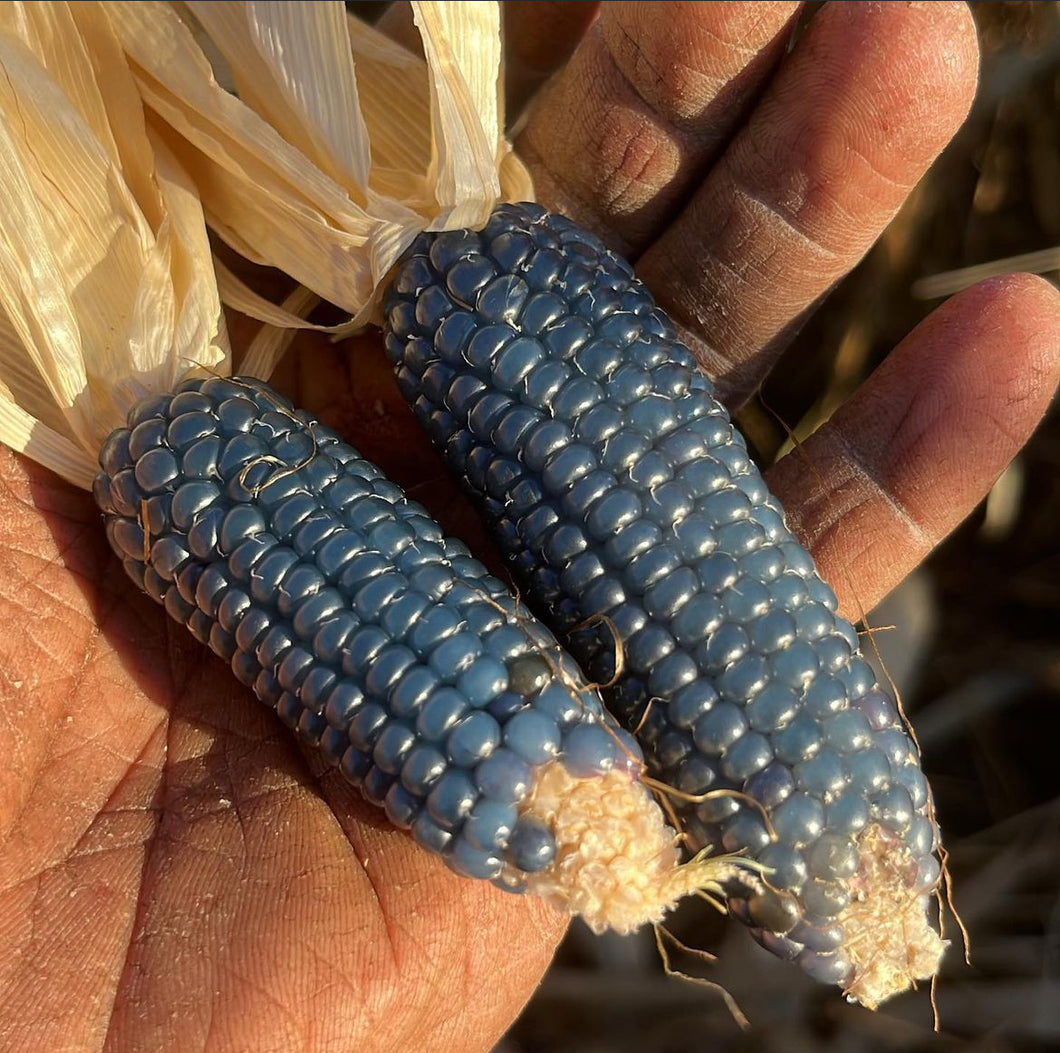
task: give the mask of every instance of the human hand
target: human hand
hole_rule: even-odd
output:
[[[0,1047],[92,1049],[487,1049],[528,997],[561,935],[564,922],[540,904],[454,877],[336,779],[307,764],[274,719],[129,584],[108,554],[91,502],[5,454],[0,522],[0,669],[6,670],[0,754],[13,759],[0,783],[0,934],[14,952],[0,958]],[[959,123],[974,87],[975,37],[964,7],[826,6],[770,85],[791,5],[613,5],[546,96],[520,140],[546,202],[570,212],[628,253],[736,402],[755,387],[797,315],[852,265]],[[1034,280],[1012,279],[957,297],[917,330],[859,395],[804,451],[820,478],[792,457],[771,478],[850,612],[849,570],[868,605],[970,509],[1029,433],[1056,386],[1059,313],[1055,295]],[[300,404],[320,413],[482,551],[481,539],[398,395],[376,343],[330,348],[308,337],[279,383]],[[606,80],[603,46],[636,40],[645,73],[688,37],[681,79]],[[535,4],[534,22],[544,39],[556,5]],[[755,202],[784,201],[784,219]],[[762,100],[750,114],[739,103],[761,92]]]

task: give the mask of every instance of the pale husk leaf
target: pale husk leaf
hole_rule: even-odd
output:
[[[142,395],[169,389],[195,365],[226,373],[228,353],[203,213],[194,187],[167,149],[147,134],[138,92],[101,4],[48,4],[5,5],[0,19],[0,440],[83,486],[90,484],[100,443]]]
[[[481,224],[500,200],[529,196],[530,180],[505,141],[498,83],[501,58],[499,16],[496,3],[415,3],[414,8],[424,41],[425,62],[346,14],[339,3],[278,4],[241,1],[180,4],[196,17],[196,30],[223,56],[240,97],[220,86],[193,30],[168,6],[120,0],[112,5],[145,102],[172,131],[166,138],[199,187],[209,222],[236,251],[284,270],[325,299],[346,309],[358,327],[376,318],[380,286],[393,264],[420,231]]]

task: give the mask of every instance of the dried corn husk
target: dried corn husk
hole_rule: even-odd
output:
[[[78,485],[90,487],[100,442],[124,419],[128,406],[148,392],[170,389],[192,367],[227,371],[228,349],[202,209],[191,181],[167,148],[146,125],[137,88],[107,14],[99,3],[10,3],[0,6],[0,325],[0,439]]]
[[[378,290],[391,266],[420,231],[482,225],[497,202],[532,196],[529,177],[504,138],[500,80],[501,46],[498,6],[494,3],[413,3],[426,58],[414,56],[346,13],[342,3],[187,2],[175,7],[121,0],[111,6],[144,100],[199,187],[210,225],[245,258],[278,266],[324,298],[350,311],[352,329],[374,319]],[[226,274],[226,299],[272,324],[298,325],[299,319],[279,315]],[[229,81],[234,94],[218,83],[218,75]]]

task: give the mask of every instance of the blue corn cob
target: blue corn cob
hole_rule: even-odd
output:
[[[651,769],[686,797],[683,821],[694,845],[744,852],[768,869],[766,877],[744,870],[729,884],[730,906],[766,947],[869,1005],[935,971],[943,945],[928,921],[928,897],[939,879],[938,838],[926,782],[895,705],[877,686],[850,624],[835,615],[836,599],[792,534],[710,384],[629,265],[572,222],[533,204],[499,206],[483,230],[422,233],[401,261],[385,301],[386,345],[401,388],[452,468],[480,503],[532,607],[563,637],[590,677],[604,684],[616,674],[616,634],[623,663],[618,684],[604,696],[622,723],[637,730]]]
[[[94,497],[106,516],[107,535],[131,579],[224,660],[287,725],[403,828],[460,874],[490,880],[508,891],[535,891],[584,916],[591,925],[625,930],[661,915],[674,898],[697,886],[711,886],[714,862],[679,868],[674,836],[636,775],[643,760],[635,740],[617,727],[572,661],[487,570],[354,449],[255,379],[189,379],[175,392],[143,400],[102,447]]]

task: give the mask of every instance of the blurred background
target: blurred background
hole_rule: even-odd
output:
[[[752,1023],[741,1032],[716,992],[664,975],[651,933],[625,938],[599,938],[573,927],[542,986],[494,1053],[689,1053],[693,1050],[840,1053],[899,1050],[1022,1051],[1060,1049],[1060,753],[1048,730],[1060,709],[1060,412],[1054,410],[1034,439],[971,519],[870,617],[880,649],[918,732],[949,850],[956,902],[972,935],[973,966],[964,965],[957,945],[948,956],[937,992],[942,1031],[934,1034],[927,990],[903,996],[874,1014],[852,1005],[759,948],[739,924],[711,916],[705,904],[690,904],[670,926],[685,942],[718,955],[713,966],[677,955],[674,964],[725,986]],[[870,254],[811,319],[756,403],[739,420],[764,465],[784,450],[790,438],[777,417],[800,438],[811,432],[942,297],[991,274],[1034,268],[1056,282],[1060,266],[1060,3],[1027,1],[974,3],[984,53],[978,100],[966,125]]]

